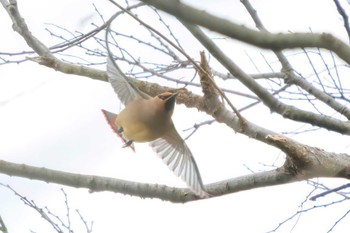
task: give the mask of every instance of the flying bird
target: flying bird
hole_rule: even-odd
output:
[[[187,185],[197,196],[204,197],[209,197],[208,193],[205,191],[197,165],[190,150],[175,128],[171,117],[173,113],[176,99],[177,93],[166,92],[152,97],[138,89],[133,82],[132,78],[126,76],[115,63],[109,57],[107,60],[107,69],[108,79],[122,103],[126,106],[118,115],[102,109],[102,111],[111,127],[125,143],[123,147],[130,147],[134,150],[133,142],[149,142],[149,144],[157,154],[170,169],[187,184]]]

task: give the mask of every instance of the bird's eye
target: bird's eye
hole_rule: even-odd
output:
[[[167,99],[162,95],[158,95],[159,98],[163,100]]]

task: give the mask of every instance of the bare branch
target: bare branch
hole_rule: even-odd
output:
[[[272,144],[286,153],[287,157],[286,166],[291,166],[291,169],[296,169],[295,172],[306,179],[311,178],[315,176],[331,177],[342,176],[345,178],[350,177],[350,167],[343,166],[343,163],[350,163],[350,156],[346,154],[341,153],[337,154],[329,152],[327,152],[315,147],[306,146],[302,144],[284,136],[280,135],[268,135],[267,138],[270,142]],[[299,169],[303,170],[306,169],[305,171],[301,172]],[[320,172],[322,175],[317,174]],[[311,175],[311,177],[307,176]]]
[[[333,189],[328,190],[319,194],[315,195],[310,198],[310,200],[314,201],[319,198],[327,195],[331,193],[337,192],[343,189],[350,187],[350,183],[343,185]]]
[[[136,196],[144,198],[156,198],[177,203],[181,202],[182,203],[200,199],[186,188],[178,188],[161,185],[128,181],[114,178],[78,174],[65,172],[43,168],[8,162],[2,160],[0,163],[0,172],[4,174],[32,179],[39,180],[49,183],[53,183],[65,185],[78,188],[87,188],[91,192],[108,191]],[[275,170],[258,173],[225,180],[207,185],[206,186],[206,190],[212,194],[212,197],[219,196],[231,193],[254,188],[281,184],[289,182],[293,180],[293,176],[284,172],[280,169],[275,169]]]
[[[344,9],[341,5],[338,0],[333,0],[336,6],[339,13],[342,17],[344,22],[344,28],[345,28],[348,35],[349,41],[350,43],[350,31],[348,15],[346,13]]]
[[[22,18],[18,9],[16,0],[12,0],[9,2],[5,0],[0,1],[4,7],[7,11],[9,15],[12,20],[14,30],[20,34],[24,38],[30,48],[31,47],[40,57],[38,58],[31,58],[27,57],[27,59],[38,63],[62,72],[68,74],[74,74],[88,77],[104,81],[107,81],[107,77],[105,73],[95,69],[83,66],[75,65],[60,61],[59,59],[52,55],[50,49],[56,50],[55,52],[63,51],[70,47],[77,45],[90,38],[103,29],[117,16],[121,14],[121,12],[117,13],[109,19],[106,23],[92,31],[86,34],[71,41],[49,48],[45,45],[31,33],[23,18]],[[137,4],[129,8],[132,9],[143,5],[145,4]]]
[[[6,226],[1,216],[0,217],[0,231],[4,233],[8,233],[7,227]]]
[[[350,209],[347,211],[346,211],[344,215],[339,218],[327,232],[328,233],[333,231],[333,230],[339,222],[343,220],[346,216],[350,214]]]
[[[86,229],[87,233],[91,233],[92,232],[93,222],[92,220],[90,226],[89,227],[88,223],[84,218],[78,209],[76,209],[77,214],[79,215],[80,219],[83,223]]]
[[[273,50],[276,55],[280,61],[282,65],[284,73],[285,83],[297,85],[310,94],[314,96],[318,99],[332,108],[336,111],[343,115],[348,119],[350,119],[350,109],[344,105],[337,102],[332,96],[328,95],[316,70],[313,63],[310,58],[308,54],[304,48],[302,48],[307,57],[310,64],[318,80],[321,87],[322,87],[322,91],[318,89],[299,75],[299,76],[295,74],[294,70],[288,60],[282,52],[278,50]],[[265,32],[268,32],[258,16],[257,12],[250,3],[249,0],[241,0],[241,1],[248,11],[253,19],[258,29]]]
[[[62,187],[61,190],[64,196],[65,205],[66,207],[67,223],[67,228],[69,231],[69,232],[73,231],[71,229],[71,224],[70,209],[68,202],[68,198],[66,193]]]
[[[275,79],[280,78],[278,79],[283,79],[285,75],[285,73],[281,72],[273,72],[271,73],[252,74],[248,74],[254,79]],[[212,70],[213,75],[218,77],[224,80],[234,79],[238,79],[230,73],[225,74],[215,70]]]
[[[74,232],[71,225],[71,221],[70,210],[68,205],[68,201],[67,194],[63,191],[65,190],[61,189],[65,197],[65,202],[67,214],[67,223],[64,222],[61,217],[51,212],[48,207],[43,207],[45,208],[40,207],[32,200],[30,200],[26,197],[20,194],[14,189],[11,186],[0,183],[1,186],[5,187],[10,190],[23,201],[24,204],[30,207],[40,214],[41,217],[53,227],[56,232],[60,233],[64,233],[63,227],[64,228],[69,231],[68,232],[68,233],[72,233]],[[86,228],[86,232],[89,233],[93,232],[92,231],[92,224],[91,222],[91,227],[88,227],[87,223],[84,219],[79,211],[77,209],[77,212],[80,218],[84,224]],[[1,216],[0,215],[0,229],[3,233],[7,233],[7,230],[5,226],[2,221]],[[62,226],[63,228],[59,227]],[[4,228],[1,227],[3,226]]]
[[[238,40],[260,47],[275,50],[290,49],[304,47],[311,47],[324,48],[335,52],[338,56],[349,64],[350,64],[350,47],[339,39],[330,34],[326,33],[319,34],[313,33],[295,33],[291,34],[281,33],[276,34],[265,32],[259,32],[242,26],[225,19],[215,16],[204,11],[196,9],[179,1],[173,0],[164,0],[160,1],[154,0],[141,0],[144,2],[170,14],[186,22],[205,27],[209,29]]]
[[[183,131],[187,131],[192,130],[192,132],[190,132],[190,134],[185,138],[183,139],[186,140],[192,136],[200,127],[206,125],[210,125],[214,122],[216,121],[214,120],[205,120],[207,121],[202,121],[204,122],[194,124],[193,127],[183,130]]]
[[[267,232],[268,233],[275,232],[283,225],[289,221],[290,221],[295,218],[299,218],[301,214],[308,212],[313,211],[320,208],[323,208],[331,206],[342,203],[347,200],[345,199],[340,199],[342,200],[328,202],[324,204],[316,205],[310,206],[312,207],[303,208],[304,201],[303,204],[300,206],[303,207],[294,214],[287,218],[281,222],[272,230]]]
[[[60,233],[64,233],[64,232],[60,227],[54,220],[50,218],[49,214],[46,213],[43,208],[41,208],[38,206],[36,204],[33,200],[28,200],[28,199],[17,192],[11,187],[9,185],[5,185],[1,183],[0,184],[0,185],[5,187],[11,190],[15,195],[19,197],[24,204],[32,208],[38,213],[39,213],[41,217],[47,221],[54,229],[56,232]]]
[[[268,106],[272,112],[276,112],[280,114],[284,117],[294,120],[308,123],[344,134],[350,135],[350,122],[344,122],[334,118],[326,116],[321,116],[308,111],[297,109],[296,107],[284,104],[277,99],[264,88],[248,75],[225,54],[219,47],[215,45],[211,39],[196,26],[188,24],[183,22],[183,23],[188,29],[208,50],[217,60],[246,86],[260,98],[264,104]]]
[[[3,0],[1,2],[11,18],[14,26],[13,25],[14,30],[20,34],[24,38],[27,43],[41,58],[30,58],[30,59],[39,63],[55,69],[68,74],[76,74],[85,76],[97,79],[106,81],[107,78],[104,72],[101,72],[95,69],[70,64],[66,64],[62,62],[53,56],[48,48],[30,32],[24,20],[21,16],[18,10],[17,3],[15,0],[11,0],[11,3],[7,3],[7,1]]]
[[[244,190],[265,186],[274,185],[316,177],[341,177],[346,178],[350,177],[350,156],[346,154],[338,154],[329,152],[302,144],[280,135],[267,135],[264,140],[272,145],[277,147],[286,153],[287,159],[284,166],[270,171],[262,172],[230,179],[206,185],[206,189],[213,197]],[[91,192],[104,191],[109,191],[138,196],[145,198],[157,198],[174,202],[186,202],[200,199],[196,195],[192,194],[188,189],[173,188],[161,185],[135,182],[105,177],[77,174],[65,172],[25,165],[21,165],[0,160],[0,172],[12,176],[16,176],[61,184],[79,188],[83,187],[88,188]],[[247,125],[242,129],[245,134],[254,134],[255,138],[261,139],[263,132],[256,133],[251,123],[247,122]]]

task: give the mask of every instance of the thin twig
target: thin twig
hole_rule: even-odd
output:
[[[300,214],[308,212],[319,208],[323,208],[334,205],[339,204],[345,201],[347,199],[341,199],[341,200],[330,202],[325,204],[317,205],[307,208],[300,210],[299,210],[294,214],[287,218],[281,222],[273,229],[267,232],[268,233],[275,232],[283,225],[287,222],[290,221],[296,217],[298,217]]]
[[[46,214],[44,210],[36,205],[36,204],[32,199],[31,201],[26,198],[13,189],[11,186],[0,183],[0,185],[9,189],[10,190],[23,201],[24,204],[32,208],[38,213],[40,214],[42,218],[46,220],[54,229],[56,231],[59,233],[64,233],[64,232],[60,227],[60,226],[53,221],[49,216],[50,215]]]
[[[182,131],[187,131],[192,130],[192,132],[183,140],[186,140],[190,138],[200,127],[206,125],[210,125],[214,122],[216,121],[212,119],[211,120],[207,120],[200,123],[198,123],[194,124],[191,128],[185,129]]]
[[[345,214],[336,221],[333,225],[327,232],[328,233],[332,232],[333,230],[339,222],[343,220],[350,212],[350,208],[349,210],[345,212]]]
[[[1,216],[0,217],[0,231],[4,233],[8,233],[8,230]]]
[[[86,229],[87,233],[91,233],[92,232],[93,222],[92,220],[90,225],[89,227],[88,223],[84,218],[78,209],[76,209],[76,211],[78,215],[80,218],[80,219],[83,223]]]
[[[337,192],[343,189],[348,188],[350,187],[350,183],[343,185],[333,189],[328,190],[319,194],[315,195],[310,198],[311,201],[315,201],[317,199],[321,197],[323,197],[331,193]]]
[[[338,0],[333,0],[336,6],[339,13],[342,17],[344,22],[344,26],[348,35],[349,41],[350,43],[350,32],[349,21],[348,16],[345,11],[341,5]]]

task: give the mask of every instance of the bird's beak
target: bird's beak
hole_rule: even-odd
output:
[[[166,102],[170,104],[170,103],[173,104],[175,103],[176,95],[177,97],[178,93],[174,93],[172,94],[167,98]]]
[[[178,94],[179,93],[174,93],[172,94],[166,99],[165,108],[167,111],[173,110],[174,108],[176,97]]]
[[[174,98],[179,94],[177,93],[173,93],[173,94],[169,96],[168,100],[172,99],[176,99]]]

